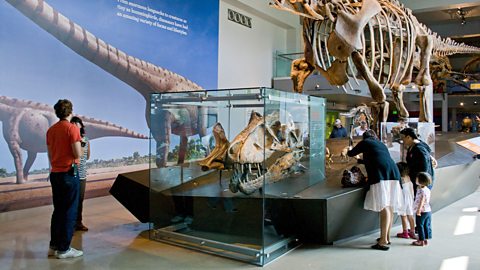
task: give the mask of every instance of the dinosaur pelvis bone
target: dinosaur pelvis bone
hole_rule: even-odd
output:
[[[226,139],[225,133],[220,124],[215,125],[213,132],[216,140],[216,144],[214,149],[209,156],[199,162],[203,170],[217,169],[218,170],[229,169],[233,170],[229,186],[230,190],[234,193],[240,191],[245,194],[250,194],[262,187],[265,182],[267,184],[276,182],[288,176],[291,172],[295,171],[304,152],[304,146],[300,130],[295,125],[290,115],[283,117],[287,119],[283,124],[280,120],[280,113],[276,112],[269,114],[265,118],[255,111],[252,111],[248,125],[229,143]]]
[[[380,5],[377,0],[364,0],[361,10],[356,14],[350,14],[343,11],[339,11],[335,28],[335,31],[348,45],[357,50],[359,50],[363,48],[361,37],[364,28],[370,19],[382,10]]]

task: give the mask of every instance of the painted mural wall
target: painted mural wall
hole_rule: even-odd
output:
[[[82,116],[86,122],[87,135],[91,140],[92,155],[90,161],[110,167],[117,161],[147,156],[149,151],[147,114],[149,94],[154,92],[217,88],[219,0],[200,1],[108,0],[90,0],[82,1],[66,0],[34,1],[8,1],[0,1],[0,119],[3,132],[0,139],[0,181],[11,183],[28,183],[36,179],[32,175],[45,173],[48,169],[44,132],[56,119],[51,108],[58,99],[67,98],[74,103],[74,113]],[[18,155],[23,167],[28,159],[29,178],[18,179]]]

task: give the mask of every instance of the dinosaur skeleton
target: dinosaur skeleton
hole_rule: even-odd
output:
[[[304,58],[293,60],[291,72],[295,92],[302,92],[305,79],[316,69],[332,84],[344,87],[346,83],[353,89],[349,80],[349,74],[358,84],[357,73],[366,81],[374,101],[371,105],[374,112],[374,127],[378,127],[378,121],[386,122],[388,114],[388,103],[383,89],[390,88],[401,119],[406,119],[409,115],[403,103],[402,92],[412,80],[414,62],[419,61],[419,70],[414,82],[418,87],[420,95],[420,112],[419,121],[424,122],[432,121],[432,116],[428,114],[428,106],[431,97],[426,88],[431,82],[429,67],[429,62],[432,55],[445,56],[457,53],[479,53],[480,49],[440,37],[418,21],[411,11],[395,0],[273,0],[272,7],[299,15],[303,17]]]
[[[39,26],[45,30],[61,42],[81,56],[132,87],[143,96],[147,103],[145,110],[145,116],[154,138],[157,143],[157,166],[162,167],[166,165],[170,134],[175,134],[181,136],[179,158],[179,163],[182,163],[185,156],[188,140],[187,136],[197,134],[201,136],[206,136],[206,112],[200,110],[195,106],[184,106],[182,114],[188,117],[187,126],[178,122],[184,118],[179,119],[177,111],[165,111],[158,114],[154,120],[160,123],[151,123],[150,114],[150,94],[155,93],[191,91],[203,89],[199,85],[171,71],[127,54],[97,37],[56,10],[43,0],[5,0]]]
[[[229,186],[230,190],[234,193],[240,191],[245,194],[250,194],[267,184],[273,183],[283,179],[295,171],[301,166],[299,162],[302,157],[305,150],[300,130],[295,125],[290,115],[286,116],[286,123],[281,123],[279,111],[267,115],[266,117],[262,117],[259,113],[252,111],[249,122],[246,128],[242,131],[229,143],[225,136],[225,132],[220,123],[218,123],[214,126],[213,133],[215,137],[216,143],[215,147],[209,156],[199,162],[203,170],[218,169],[218,170],[229,169],[233,170]]]
[[[16,171],[16,178],[18,185],[28,180],[28,173],[35,160],[38,153],[46,152],[45,135],[49,127],[58,121],[52,106],[35,102],[0,96],[0,121],[2,121],[3,134],[14,160]],[[145,139],[148,139],[148,137],[111,123],[83,116],[78,116],[82,118],[87,134],[90,139],[94,139],[109,136],[118,136]],[[22,169],[22,154],[21,149],[27,151],[27,159]]]
[[[373,122],[373,119],[370,107],[369,108],[366,104],[362,104],[358,106],[353,108],[348,112],[344,113],[340,113],[340,115],[350,118],[353,118],[352,125],[356,126],[360,125],[361,121],[365,121],[369,127],[371,122]]]

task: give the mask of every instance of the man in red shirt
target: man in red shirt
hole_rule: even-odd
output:
[[[54,209],[51,220],[51,235],[50,248],[48,254],[50,256],[55,256],[60,259],[78,257],[83,255],[83,252],[70,247],[76,221],[79,196],[79,180],[77,170],[77,166],[81,152],[81,138],[79,128],[75,125],[70,123],[70,119],[72,118],[73,106],[69,100],[64,99],[58,101],[54,106],[56,115],[60,120],[48,129],[46,136],[46,141],[48,149],[48,154],[51,166],[50,178],[52,190],[52,196]]]

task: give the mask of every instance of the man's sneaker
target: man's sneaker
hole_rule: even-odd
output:
[[[56,256],[57,255],[57,251],[54,249],[50,247],[48,251],[48,255],[49,257],[52,256]]]
[[[57,250],[57,256],[56,254],[57,259],[74,258],[79,257],[83,255],[83,251],[74,249],[70,247],[66,252],[62,253],[59,253]]]

